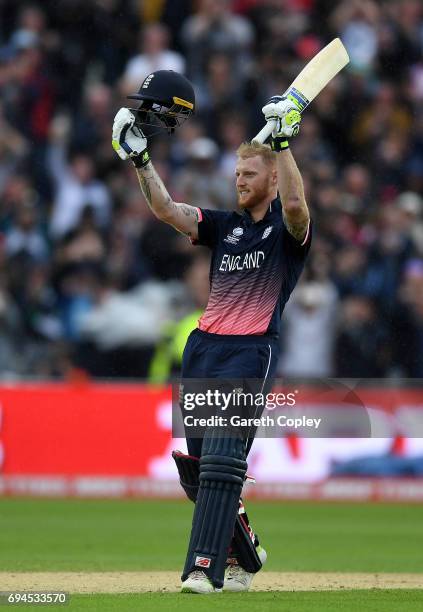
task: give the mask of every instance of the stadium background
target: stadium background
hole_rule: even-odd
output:
[[[24,571],[81,571],[82,586],[70,585],[70,591],[125,590],[123,576],[96,587],[84,572],[134,570],[133,590],[167,590],[162,577],[153,585],[150,573],[142,582],[139,571],[179,570],[193,508],[185,501],[37,499],[43,497],[174,497],[181,494],[169,450],[184,443],[171,439],[169,381],[177,374],[184,338],[206,303],[208,288],[208,255],[149,214],[130,164],[121,163],[110,146],[113,116],[149,72],[162,68],[182,71],[195,83],[197,115],[170,138],[155,138],[149,147],[155,164],[175,200],[225,210],[235,205],[233,173],[236,147],[262,128],[261,108],[270,95],[283,90],[309,58],[334,36],[340,35],[351,54],[351,65],[310,105],[292,147],[301,169],[316,230],[307,268],[284,314],[280,376],[297,378],[307,392],[316,379],[336,377],[361,380],[360,391],[385,418],[385,436],[377,438],[301,439],[292,432],[283,439],[256,440],[249,466],[258,483],[247,490],[253,520],[257,518],[264,543],[269,543],[270,590],[282,581],[285,589],[368,588],[421,586],[420,573],[409,581],[403,573],[392,582],[393,572],[421,572],[421,508],[407,502],[423,501],[423,440],[417,436],[416,415],[422,415],[423,327],[423,105],[423,8],[420,0],[352,0],[337,2],[322,0],[65,0],[34,2],[0,1],[0,542],[0,589],[64,586],[50,577],[24,582]],[[339,594],[317,593],[276,600],[273,593],[262,594],[261,605],[291,605],[291,609],[421,609],[420,596],[390,591],[345,592]],[[309,576],[277,578],[278,572],[381,572],[369,582],[328,579],[315,585]],[[132,609],[141,602],[122,598],[116,602],[78,599],[75,609]],[[153,595],[142,602],[157,610]],[[164,599],[165,610],[178,601]],[[380,502],[359,505],[356,500]]]
[[[109,144],[113,115],[153,69],[176,69],[194,81],[197,100],[196,115],[173,135],[151,139],[152,159],[175,200],[220,210],[236,206],[234,183],[235,151],[240,142],[252,137],[262,126],[261,107],[272,93],[283,91],[305,63],[334,36],[340,35],[350,52],[351,64],[318,97],[304,116],[300,135],[291,144],[302,172],[316,230],[307,268],[283,316],[282,353],[277,375],[308,380],[336,377],[377,380],[375,403],[390,421],[381,438],[346,444],[300,441],[293,434],[273,445],[257,442],[254,462],[260,480],[319,482],[350,457],[364,457],[364,463],[345,466],[344,474],[419,476],[422,472],[422,443],[412,418],[422,405],[419,390],[423,367],[423,122],[422,5],[416,0],[332,2],[305,0],[227,1],[70,1],[32,3],[0,2],[0,321],[0,375],[1,379],[0,464],[6,491],[26,490],[21,481],[12,485],[6,478],[34,473],[60,476],[137,475],[148,478],[176,481],[170,457],[170,402],[141,384],[165,385],[177,376],[184,342],[206,302],[208,291],[208,253],[153,217],[144,201],[131,165],[121,162]],[[90,412],[90,393],[108,396],[103,386],[87,388],[97,380],[139,382],[139,394],[133,415],[116,387],[110,394],[123,411],[118,415],[112,404],[100,414]],[[141,448],[153,439],[149,463],[119,462],[134,429]],[[86,439],[86,455],[77,425],[91,419],[92,436]],[[408,410],[408,426],[397,426],[395,416]],[[391,389],[411,386],[412,399]],[[39,491],[61,485],[40,483]],[[56,430],[43,428],[43,422],[56,423]],[[110,462],[92,461],[92,456],[108,457]],[[74,427],[60,427],[69,417]]]
[[[171,137],[151,140],[152,158],[175,200],[223,210],[235,206],[234,153],[239,143],[255,134],[262,125],[261,107],[270,95],[281,90],[318,49],[339,34],[350,51],[351,65],[323,91],[304,116],[301,133],[291,145],[303,175],[317,233],[306,272],[286,311],[280,375],[316,377],[421,377],[423,373],[423,234],[421,193],[423,185],[422,101],[423,91],[422,42],[422,6],[418,0],[329,2],[306,0],[136,2],[63,0],[36,4],[4,0],[0,5],[0,83],[1,95],[0,202],[1,335],[0,370],[2,377],[66,378],[75,367],[95,377],[168,378],[170,365],[155,352],[170,321],[180,319],[205,304],[207,289],[206,263],[202,254],[171,228],[154,219],[145,204],[130,164],[121,163],[109,144],[113,115],[150,71],[163,68],[184,71],[196,86],[197,115]]]

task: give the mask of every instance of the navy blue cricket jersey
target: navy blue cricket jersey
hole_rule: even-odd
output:
[[[243,213],[218,211],[199,208],[198,240],[194,243],[207,246],[212,250],[210,274],[210,295],[206,309],[199,321],[199,329],[209,333],[229,335],[279,335],[281,316],[285,305],[302,271],[311,244],[311,234],[310,227],[303,242],[299,242],[289,233],[284,224],[280,199],[276,198],[272,201],[264,218],[255,223],[247,209]]]

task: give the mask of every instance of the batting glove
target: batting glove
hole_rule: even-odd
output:
[[[296,136],[300,130],[301,115],[295,103],[289,99],[281,96],[275,96],[269,99],[269,102],[261,109],[267,121],[276,121],[275,127],[272,133],[272,138],[271,145],[274,150],[282,150],[289,147],[287,139]]]
[[[113,148],[122,160],[131,159],[136,167],[140,168],[146,165],[150,160],[147,148],[147,140],[141,129],[134,125],[135,121],[135,116],[128,108],[121,108],[116,115],[114,119],[112,134],[112,144]]]

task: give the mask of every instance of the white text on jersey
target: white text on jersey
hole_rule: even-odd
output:
[[[263,251],[254,251],[243,255],[237,255],[237,256],[226,254],[223,255],[221,263],[219,267],[219,271],[224,272],[230,272],[236,270],[257,269],[263,263],[265,256]]]

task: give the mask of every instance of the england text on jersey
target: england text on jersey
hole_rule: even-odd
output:
[[[265,255],[263,251],[255,251],[244,254],[246,255],[232,255],[225,253],[222,257],[219,267],[219,272],[231,272],[235,270],[246,270],[258,268],[265,259]]]
[[[278,335],[282,311],[303,269],[305,260],[310,247],[311,235],[310,230],[303,243],[298,242],[287,230],[283,222],[280,199],[275,199],[271,203],[265,217],[258,222],[254,222],[249,213],[226,212],[201,209],[200,214],[198,243],[211,247],[212,257],[210,273],[210,295],[206,309],[199,321],[199,329],[210,333],[236,335]]]

